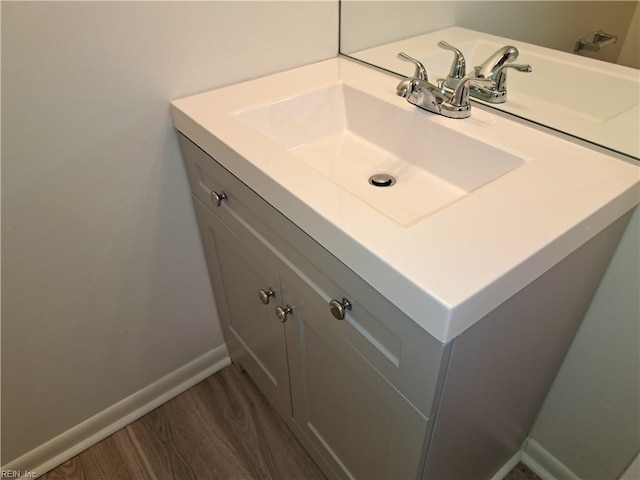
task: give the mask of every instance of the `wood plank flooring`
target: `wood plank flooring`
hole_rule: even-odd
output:
[[[43,480],[184,480],[188,479],[209,480],[251,479],[262,480],[324,480],[324,476],[247,375],[240,373],[233,367],[227,367],[158,408],[39,478]],[[532,472],[522,465],[518,465],[504,480],[540,480]]]

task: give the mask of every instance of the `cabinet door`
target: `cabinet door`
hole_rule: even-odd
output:
[[[272,267],[264,260],[270,253],[259,243],[249,246],[229,229],[220,219],[195,199],[196,210],[219,311],[229,352],[233,361],[242,365],[262,391],[284,417],[290,416],[290,405],[289,384],[284,327],[281,321],[276,317],[274,309],[279,300],[279,277]],[[265,299],[269,303],[263,304],[258,291],[268,292],[270,288],[273,294]]]
[[[408,402],[348,341],[334,331],[332,324],[337,321],[330,313],[326,296],[320,291],[292,275],[284,273],[280,276],[283,296],[293,309],[285,324],[289,357],[294,420],[339,477],[365,479],[415,479],[420,475],[426,448],[429,421]]]

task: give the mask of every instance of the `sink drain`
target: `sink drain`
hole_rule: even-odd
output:
[[[371,176],[368,181],[372,185],[378,187],[388,187],[393,185],[397,180],[391,175],[384,173],[379,173]]]

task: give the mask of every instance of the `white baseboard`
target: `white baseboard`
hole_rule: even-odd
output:
[[[522,448],[512,456],[510,460],[506,462],[502,468],[490,479],[492,480],[503,480],[516,466],[521,460],[522,452]]]
[[[534,440],[529,438],[523,447],[521,462],[531,469],[537,475],[543,480],[555,480],[559,479],[568,480],[580,480],[578,476],[538,443]]]
[[[3,466],[1,471],[18,472],[26,476],[41,475],[61,464],[122,428],[230,364],[228,353],[224,344],[199,357],[79,424]]]

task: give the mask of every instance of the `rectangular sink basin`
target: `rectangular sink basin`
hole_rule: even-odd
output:
[[[312,168],[402,226],[409,226],[512,170],[525,162],[522,158],[437,123],[424,124],[421,120],[425,113],[401,108],[372,96],[347,84],[339,83],[284,100],[236,112],[235,118],[277,144]],[[393,177],[392,184],[387,186],[384,177],[370,182],[371,177],[379,174]]]

